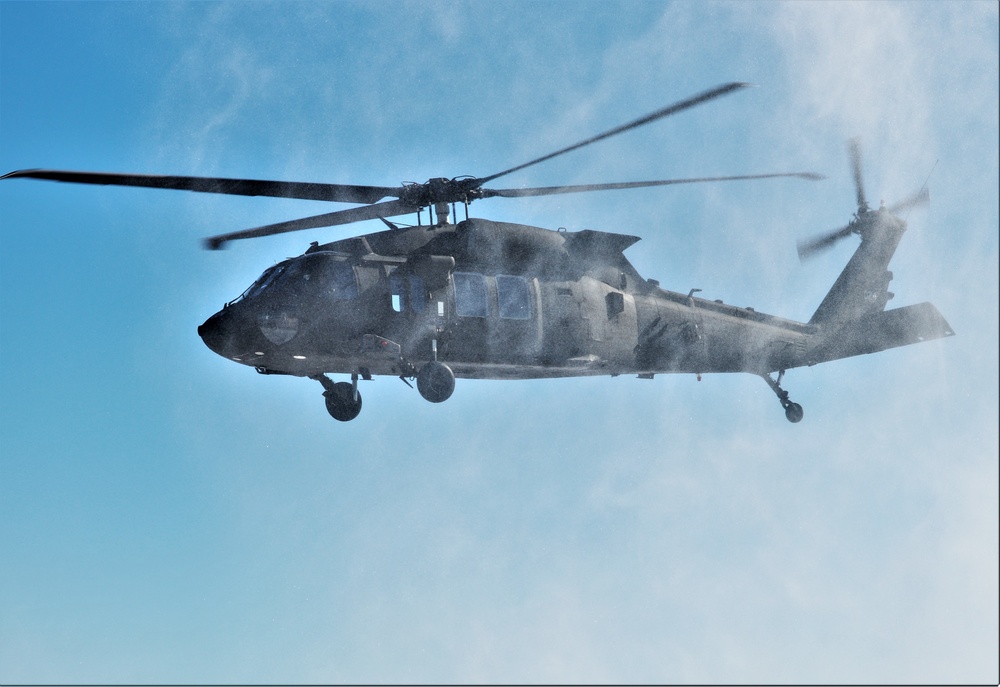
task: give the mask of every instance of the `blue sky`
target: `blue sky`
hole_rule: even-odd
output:
[[[449,402],[431,405],[393,378],[364,383],[365,411],[347,425],[328,418],[318,383],[260,375],[213,355],[196,336],[196,327],[272,263],[348,230],[316,230],[201,250],[203,236],[334,210],[320,203],[8,180],[0,188],[0,682],[996,682],[998,678],[998,19],[996,3],[655,3],[1,3],[0,8],[0,172],[32,167],[377,184],[495,173],[726,81],[750,81],[758,86],[508,177],[509,187],[807,170],[829,178],[477,202],[474,215],[547,227],[616,231],[644,238],[625,253],[642,273],[667,287],[806,321],[852,253],[852,240],[803,265],[795,255],[795,240],[846,224],[856,206],[844,141],[861,136],[868,196],[891,203],[929,183],[932,204],[908,214],[909,229],[891,266],[896,307],[930,300],[949,319],[957,337],[787,373],[784,385],[805,410],[803,423],[790,425],[768,387],[749,375],[459,383]]]

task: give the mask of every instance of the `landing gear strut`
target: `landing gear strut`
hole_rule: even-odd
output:
[[[788,392],[781,388],[780,384],[784,374],[784,370],[779,371],[776,380],[771,378],[769,374],[760,374],[777,396],[782,406],[785,410],[786,419],[790,422],[797,423],[803,419],[804,411],[800,405],[789,400],[788,396]]]
[[[311,377],[321,383],[324,388],[324,396],[328,413],[336,420],[344,422],[352,420],[358,416],[362,407],[362,399],[357,387],[358,375],[353,373],[351,382],[334,382],[324,375],[318,375]]]

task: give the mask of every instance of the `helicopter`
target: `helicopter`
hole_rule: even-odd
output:
[[[494,190],[484,185],[512,173],[746,88],[750,84],[732,81],[571,145],[489,176],[442,177],[393,187],[186,176],[165,176],[33,169],[11,172],[0,179],[29,178],[89,184],[160,188],[235,195],[281,197],[360,204],[353,208],[209,237],[204,246],[215,250],[232,241],[379,219],[388,229],[322,244],[314,241],[302,254],[271,265],[243,292],[198,327],[197,332],[211,351],[265,375],[293,375],[321,383],[327,412],[339,422],[357,418],[363,406],[358,383],[381,375],[398,377],[432,404],[452,397],[458,378],[505,380],[629,374],[648,380],[659,374],[749,373],[761,377],[776,395],[788,421],[798,424],[805,413],[782,386],[785,371],[954,335],[950,325],[930,302],[885,311],[892,273],[886,269],[907,226],[897,213],[930,200],[926,189],[891,207],[870,208],[864,192],[860,148],[856,139],[848,143],[858,208],[847,225],[798,244],[800,258],[806,258],[853,234],[861,237],[859,246],[808,322],[800,322],[713,300],[663,289],[656,280],[642,277],[623,254],[640,237],[596,230],[556,230],[469,217],[469,203],[483,198],[512,198],[684,184],[792,177],[816,181],[821,175],[800,172]],[[389,218],[416,213],[417,225],[399,226]],[[330,374],[348,375],[350,381],[332,381]],[[465,220],[451,220],[464,205]]]

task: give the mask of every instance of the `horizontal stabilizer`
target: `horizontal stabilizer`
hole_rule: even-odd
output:
[[[807,354],[808,365],[862,355],[954,335],[954,331],[932,303],[922,303],[915,305],[871,314],[831,331],[826,335],[821,334],[819,344]]]

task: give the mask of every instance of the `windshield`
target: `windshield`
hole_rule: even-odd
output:
[[[246,299],[254,299],[273,292],[283,292],[294,298],[307,292],[312,295],[320,295],[337,300],[349,300],[358,298],[358,286],[353,267],[350,263],[336,259],[331,256],[313,254],[289,260],[269,268],[237,300]]]

